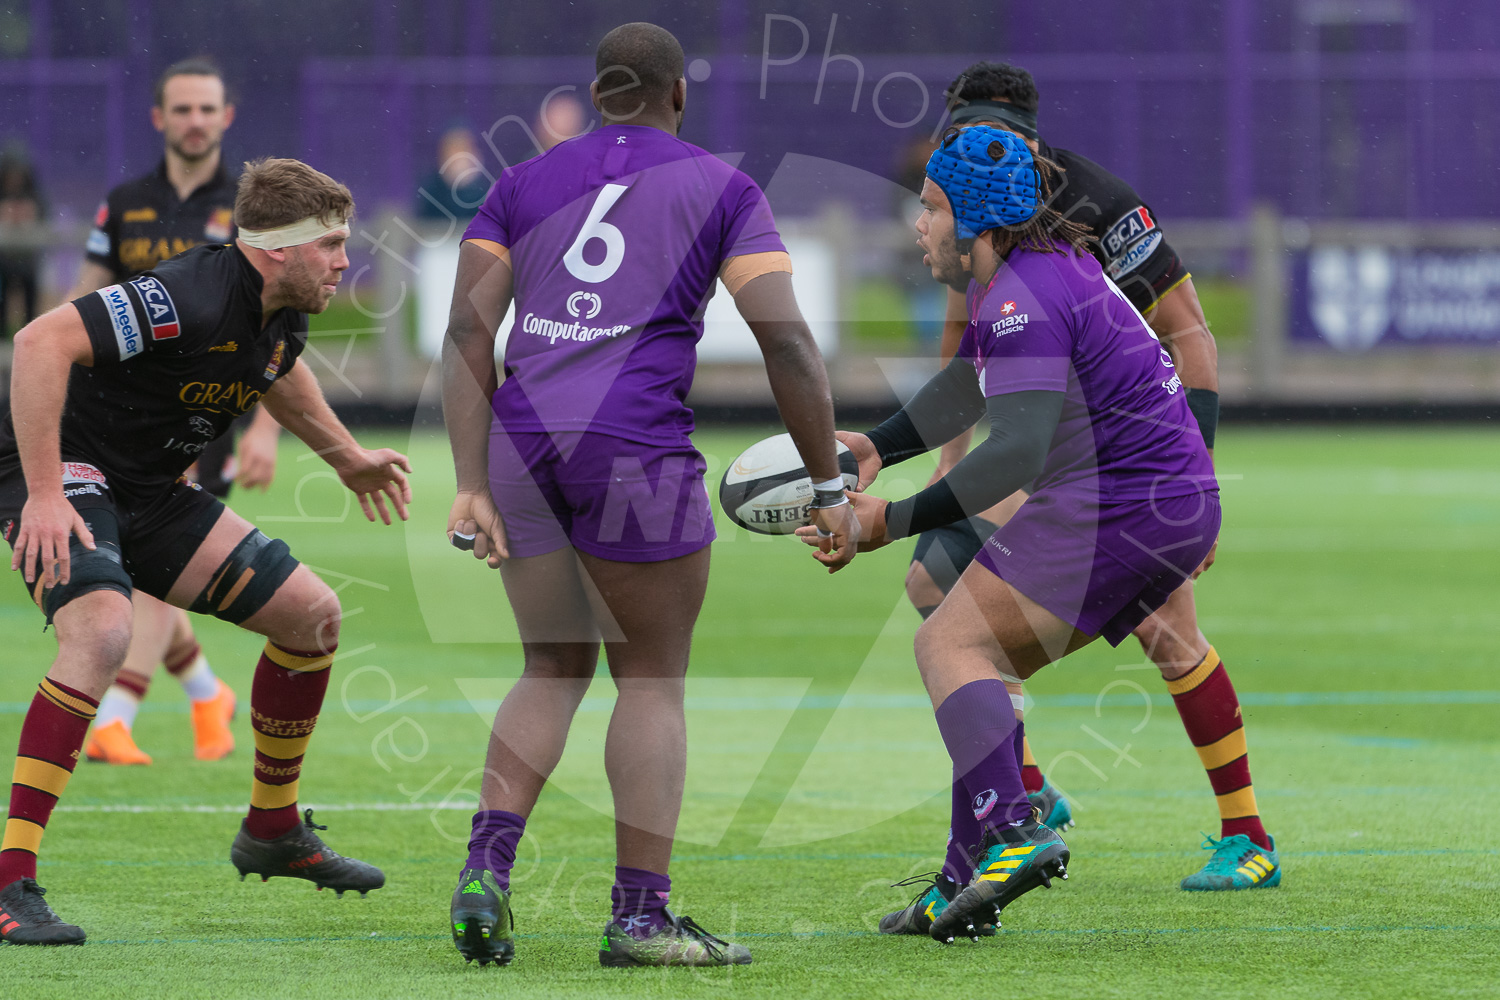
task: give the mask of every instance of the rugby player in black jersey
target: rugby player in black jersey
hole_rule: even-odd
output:
[[[1020,134],[1034,152],[1062,168],[1061,179],[1048,203],[1065,218],[1088,227],[1097,241],[1091,249],[1105,271],[1145,319],[1170,354],[1211,455],[1218,416],[1217,353],[1189,274],[1165,237],[1150,208],[1126,182],[1078,153],[1048,145],[1037,133],[1038,91],[1029,72],[1004,63],[980,62],[965,69],[945,92],[954,125],[988,124]],[[1221,839],[1205,844],[1215,851],[1202,870],[1182,880],[1184,890],[1229,890],[1279,885],[1281,875],[1275,845],[1261,824],[1251,781],[1240,705],[1224,664],[1197,625],[1193,581],[1187,581],[1134,634],[1159,669],[1211,782],[1221,817]],[[988,537],[1028,498],[1024,490],[965,521],[920,535],[906,579],[906,594],[925,619],[936,609]],[[970,874],[963,860],[968,844],[951,843],[943,872],[908,908],[888,915],[879,924],[884,932],[926,934],[933,912],[940,911]],[[1045,777],[1025,743],[1022,778],[1044,822],[1061,830],[1074,824],[1066,799]],[[969,320],[964,289],[950,289],[941,345],[942,364],[952,361]],[[945,475],[968,451],[972,430],[943,447],[932,483]],[[1193,577],[1211,567],[1216,551],[1211,551]]]
[[[100,206],[87,243],[87,255],[70,300],[153,268],[163,260],[203,243],[227,243],[232,237],[236,180],[224,167],[221,141],[236,115],[219,68],[204,59],[189,59],[169,66],[158,79],[150,118],[164,139],[164,157],[152,172],[113,188]],[[159,663],[181,683],[190,701],[195,757],[208,761],[228,756],[235,744],[229,725],[236,708],[236,694],[211,670],[186,613],[141,592],[136,592],[132,646],[115,682],[103,697],[85,752],[88,760],[116,764],[151,764],[151,757],[138,748],[131,733],[136,713]],[[235,482],[243,488],[266,488],[274,475],[279,426],[261,406],[235,424],[242,431],[236,450],[234,432],[208,442],[198,456],[193,477],[211,494],[226,499],[231,483],[224,475],[232,457],[236,460]]]
[[[365,892],[385,883],[378,868],[335,854],[316,835],[311,812],[299,819],[296,795],[302,762],[327,686],[342,615],[335,591],[292,557],[285,542],[270,539],[182,475],[203,447],[258,401],[334,468],[370,520],[407,516],[409,463],[396,451],[362,449],[330,409],[312,372],[297,360],[306,340],[307,314],[324,311],[348,263],[345,247],[354,202],[343,185],[295,160],[273,159],[247,164],[236,194],[237,241],[198,247],[124,283],[113,284],[45,314],[17,334],[10,409],[0,430],[0,529],[29,593],[55,628],[59,651],[23,722],[0,860],[0,939],[17,944],[82,943],[85,932],[55,916],[34,879],[43,830],[77,760],[99,699],[121,666],[131,635],[133,590],[243,627],[268,638],[252,682],[251,712],[256,748],[250,807],[229,854],[240,875],[301,877],[327,888]]]

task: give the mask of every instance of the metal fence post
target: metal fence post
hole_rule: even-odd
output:
[[[414,293],[412,275],[404,270],[413,253],[412,241],[407,237],[405,228],[394,224],[395,213],[388,210],[381,217],[382,240],[388,239],[395,254],[387,253],[379,264],[382,313],[387,313],[379,337],[379,365],[381,392],[386,402],[400,402],[411,393],[411,353],[409,348],[408,301]]]
[[[1253,339],[1251,366],[1251,397],[1266,401],[1280,395],[1280,378],[1289,322],[1286,256],[1282,220],[1275,206],[1268,203],[1258,203],[1251,211],[1249,234],[1251,258],[1252,325]]]

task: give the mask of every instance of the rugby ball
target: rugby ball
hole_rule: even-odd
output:
[[[721,506],[730,519],[738,526],[754,532],[773,535],[789,534],[809,522],[808,512],[813,500],[813,483],[789,434],[783,433],[763,440],[753,445],[733,461],[725,472],[720,488]],[[840,471],[846,487],[852,489],[858,484],[858,463],[846,445],[838,442],[837,449]]]

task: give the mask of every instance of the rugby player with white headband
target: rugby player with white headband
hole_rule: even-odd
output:
[[[10,410],[0,427],[0,533],[14,550],[11,565],[55,631],[59,651],[24,717],[0,858],[0,939],[13,944],[79,944],[85,932],[54,914],[35,879],[43,831],[80,755],[98,701],[119,670],[132,634],[131,594],[138,590],[169,604],[236,624],[268,639],[254,669],[250,702],[255,751],[249,809],[228,853],[239,875],[296,877],[334,890],[368,892],[385,884],[379,868],[333,852],[317,835],[311,809],[299,817],[298,788],[303,759],[328,687],[342,617],[336,592],[291,555],[286,542],[269,538],[213,496],[180,477],[207,444],[257,402],[331,466],[371,520],[406,519],[409,463],[399,452],[361,447],[330,408],[309,366],[299,363],[311,313],[323,313],[349,263],[345,248],[354,202],[345,186],[295,159],[267,159],[245,165],[235,201],[236,243],[197,246],[136,277],[88,294],[37,319],[17,335]]]

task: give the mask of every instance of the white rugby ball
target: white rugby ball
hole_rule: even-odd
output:
[[[722,509],[736,525],[754,532],[774,535],[789,534],[809,522],[808,510],[813,500],[813,483],[789,434],[783,433],[763,440],[753,445],[732,462],[725,472],[719,491]],[[858,463],[846,445],[838,442],[837,449],[840,471],[847,489],[852,489],[858,484]]]

